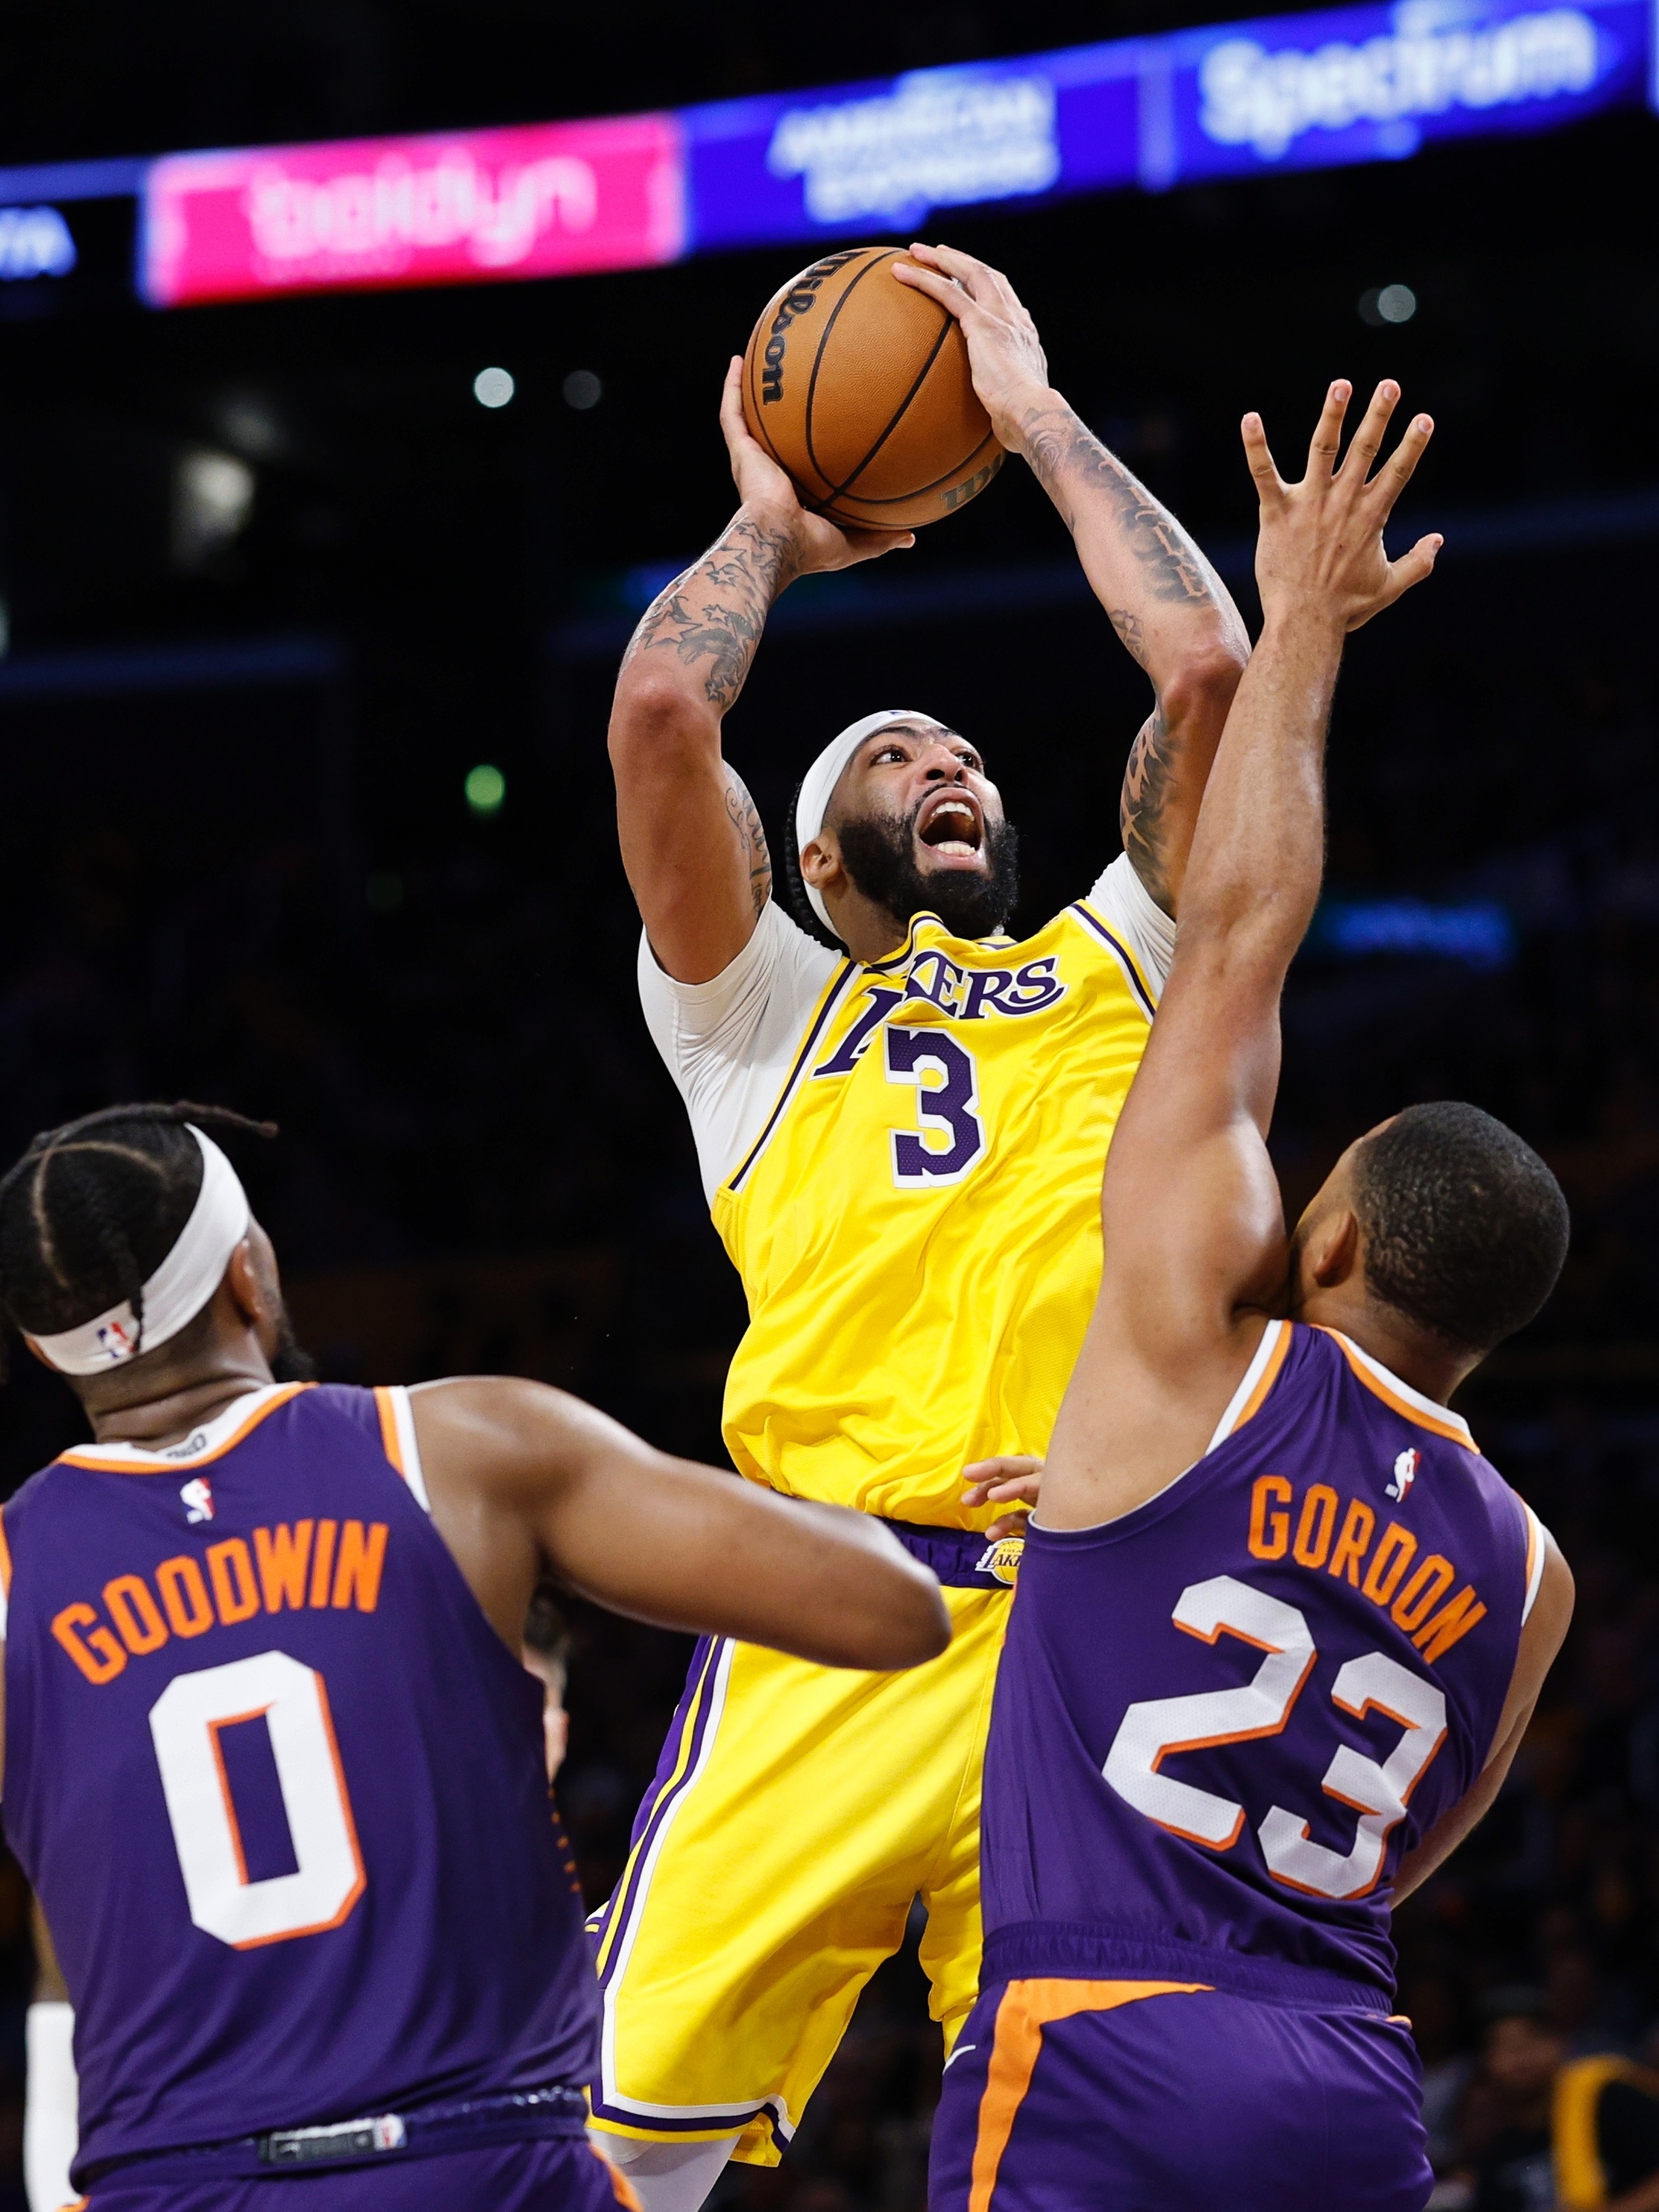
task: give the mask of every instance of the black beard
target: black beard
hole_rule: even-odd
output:
[[[942,867],[927,872],[916,864],[914,843],[915,825],[923,800],[906,818],[878,812],[836,826],[841,856],[852,882],[863,895],[890,914],[900,928],[907,930],[914,915],[924,912],[936,915],[951,935],[971,942],[1000,929],[1016,904],[1018,892],[1017,830],[1010,821],[985,821],[983,846],[990,866],[986,874]]]
[[[277,1383],[307,1382],[315,1380],[317,1372],[316,1362],[298,1343],[290,1316],[284,1304],[279,1312],[276,1349],[270,1363],[272,1379]]]

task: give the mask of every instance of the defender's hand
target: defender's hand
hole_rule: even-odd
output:
[[[894,265],[895,278],[929,295],[959,321],[966,340],[975,390],[991,416],[994,431],[1006,449],[1020,451],[1020,425],[1027,409],[1053,403],[1045,354],[1032,319],[1004,275],[973,257],[948,247],[915,243],[908,250],[916,268],[900,262]]]
[[[788,475],[750,434],[742,410],[742,357],[734,356],[728,368],[721,399],[720,422],[730,456],[733,478],[744,507],[771,528],[787,532],[791,541],[791,571],[793,575],[839,569],[915,544],[914,532],[845,527],[805,509]]]
[[[1294,612],[1323,614],[1343,632],[1355,630],[1431,573],[1443,539],[1437,534],[1425,535],[1399,562],[1389,561],[1382,531],[1432,434],[1431,418],[1419,414],[1410,422],[1389,460],[1370,475],[1401,390],[1391,380],[1380,384],[1340,466],[1341,431],[1352,387],[1340,379],[1331,385],[1310,450],[1307,471],[1301,482],[1286,484],[1276,469],[1259,415],[1245,416],[1241,429],[1248,460],[1261,500],[1255,573],[1267,621]]]
[[[1019,1504],[1030,1508],[1038,1501],[1043,1462],[1034,1457],[1010,1455],[974,1463],[963,1469],[965,1488],[962,1504],[970,1509],[988,1504]],[[991,1540],[1023,1534],[1026,1516],[1024,1511],[1011,1511],[1000,1516],[984,1532]]]

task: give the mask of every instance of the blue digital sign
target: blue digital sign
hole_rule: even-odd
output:
[[[72,234],[61,212],[54,206],[40,205],[27,208],[0,207],[0,282],[8,283],[65,275],[76,266],[77,255]]]
[[[723,249],[787,243],[829,247],[849,238],[915,234],[934,212],[967,207],[1033,208],[1074,195],[1131,187],[1158,191],[1184,184],[1404,158],[1434,143],[1553,129],[1609,108],[1659,103],[1658,0],[1395,0],[1177,31],[818,89],[703,105],[630,121],[653,132],[656,225],[649,253],[613,254],[590,238],[577,266],[615,269]],[[177,173],[198,173],[207,156],[0,169],[0,284],[65,274],[87,255],[60,209],[70,202],[143,198],[149,239],[179,241]],[[336,179],[349,216],[359,189],[377,190],[356,143],[279,150],[290,166],[345,163]],[[444,138],[375,142],[374,158],[393,172]],[[568,130],[628,130],[628,118]],[[457,281],[453,270],[398,281]],[[220,179],[230,219],[241,204]],[[329,282],[359,281],[343,265]],[[548,274],[540,262],[513,274]],[[260,149],[234,159],[260,163]]]
[[[1026,204],[1133,184],[1155,191],[1202,179],[1407,157],[1432,141],[1555,127],[1611,106],[1638,104],[1647,96],[1653,46],[1653,0],[1582,0],[1578,5],[1540,6],[1536,0],[1397,0],[1397,3],[1267,18],[980,64],[918,70],[899,78],[684,110],[690,251],[914,228],[932,209]]]

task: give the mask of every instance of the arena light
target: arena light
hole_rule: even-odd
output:
[[[1437,903],[1406,897],[1365,901],[1328,900],[1322,903],[1309,939],[1310,950],[1350,959],[1382,956],[1439,958],[1487,971],[1508,965],[1516,955],[1516,931],[1508,912],[1493,901],[1474,901],[1460,903]]]
[[[468,806],[476,814],[487,817],[498,812],[503,805],[506,794],[506,779],[501,770],[491,763],[478,763],[469,771],[464,781],[464,792]]]

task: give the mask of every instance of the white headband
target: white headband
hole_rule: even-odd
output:
[[[860,744],[876,732],[899,720],[910,719],[932,721],[935,719],[910,709],[883,710],[866,716],[842,731],[817,756],[804,778],[795,806],[794,830],[798,855],[820,834],[832,793]],[[827,907],[818,891],[803,878],[803,888],[814,912],[827,928],[836,934]]]
[[[131,1303],[125,1300],[79,1327],[56,1334],[31,1337],[29,1340],[52,1367],[68,1375],[88,1376],[99,1373],[166,1343],[194,1318],[216,1291],[233,1253],[247,1232],[251,1214],[246,1193],[230,1162],[216,1144],[193,1124],[185,1124],[203,1154],[203,1179],[196,1203],[177,1241],[143,1287],[143,1328]]]

